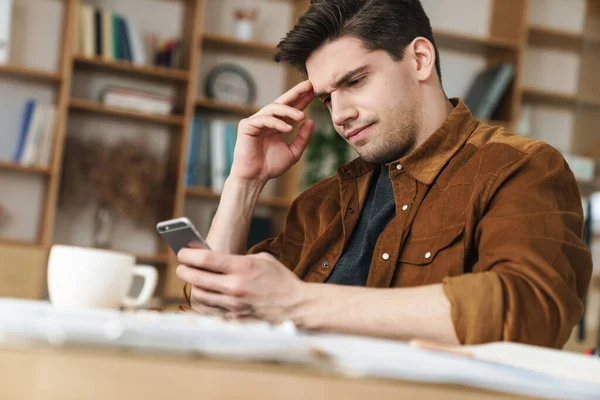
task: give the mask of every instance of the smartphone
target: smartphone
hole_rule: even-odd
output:
[[[156,227],[158,232],[176,254],[183,248],[199,248],[210,249],[210,248],[189,219],[184,217],[174,219],[161,222],[159,222]]]

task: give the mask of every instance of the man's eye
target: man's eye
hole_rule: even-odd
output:
[[[331,101],[331,97],[329,96],[327,97],[322,100],[323,104],[328,105]]]
[[[348,86],[351,87],[356,85],[360,83],[362,79],[363,78],[359,78],[354,80],[353,80],[348,83]]]

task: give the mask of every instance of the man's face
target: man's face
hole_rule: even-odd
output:
[[[357,152],[365,161],[383,164],[401,157],[413,149],[422,120],[417,80],[411,72],[407,56],[401,61],[394,61],[385,50],[369,51],[359,39],[347,36],[326,44],[311,54],[306,63],[308,76],[318,97],[329,109],[336,130]]]

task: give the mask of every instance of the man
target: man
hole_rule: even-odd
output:
[[[228,317],[250,316],[275,321],[290,319],[300,328],[400,339],[418,338],[452,344],[470,344],[506,340],[562,348],[582,312],[582,300],[591,276],[591,257],[582,239],[583,214],[576,180],[559,153],[544,143],[523,138],[476,120],[460,99],[448,100],[442,88],[439,59],[428,18],[418,0],[313,0],[310,8],[279,45],[276,60],[286,62],[304,71],[308,78],[251,117],[240,122],[233,166],[207,239],[214,251],[183,249],[179,254],[178,276],[189,284],[190,307],[201,313],[221,312]],[[292,123],[305,120],[304,110],[315,96],[327,106],[336,130],[361,156],[338,170],[338,175],[321,181],[300,195],[290,208],[284,232],[254,248],[243,256],[251,215],[259,193],[268,180],[280,176],[300,159],[315,126],[311,120],[304,121],[291,145],[286,144],[280,133],[292,131]]]

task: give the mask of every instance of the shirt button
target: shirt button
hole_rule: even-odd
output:
[[[322,268],[327,269],[329,265],[330,264],[326,261],[322,263]]]
[[[383,260],[388,260],[390,257],[388,253],[384,253],[382,256]]]
[[[429,252],[428,251],[425,255],[425,258],[428,259],[431,257],[431,253]]]
[[[396,167],[397,170],[402,170],[402,168],[403,168],[401,164],[397,164]]]
[[[351,207],[349,207],[348,210],[349,213],[353,214],[354,213],[354,209]]]
[[[404,205],[402,208],[402,211],[406,211],[408,209],[408,205]]]

